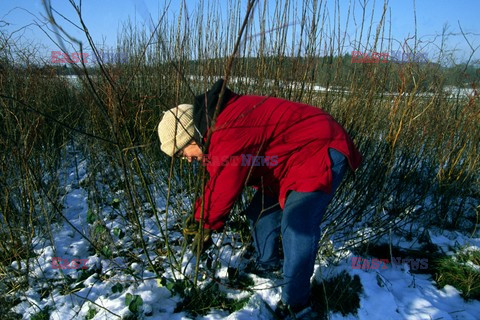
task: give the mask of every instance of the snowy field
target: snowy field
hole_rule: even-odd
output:
[[[128,248],[138,256],[140,262],[128,262],[125,257],[105,259],[88,252],[89,243],[78,231],[88,238],[88,192],[80,186],[87,175],[87,161],[79,158],[78,174],[73,165],[65,166],[70,169],[60,172],[59,180],[64,182],[65,193],[62,198],[64,215],[69,223],[62,219],[52,231],[53,244],[48,236],[37,237],[34,242],[36,255],[35,269],[30,271],[38,278],[31,280],[30,288],[13,311],[23,315],[23,319],[29,319],[41,309],[50,306],[50,318],[55,320],[74,319],[118,319],[130,313],[125,301],[139,295],[144,303],[139,307],[140,319],[190,319],[195,318],[184,312],[175,313],[176,306],[183,299],[170,291],[167,284],[158,281],[154,273],[146,269],[146,258],[140,249],[134,247],[128,231],[133,227],[126,225],[122,215],[126,212],[120,207],[107,207],[103,215],[109,217],[104,222],[108,229],[114,230],[115,243],[121,247]],[[360,277],[363,290],[360,296],[360,307],[356,315],[343,316],[339,313],[330,313],[330,319],[404,319],[417,320],[480,319],[480,301],[465,302],[456,289],[448,285],[438,290],[430,274],[411,273],[407,264],[367,270],[352,268],[352,251],[339,249],[337,262],[318,261],[314,276],[317,280],[330,278],[344,271]],[[249,292],[220,286],[229,298],[249,298],[243,309],[231,313],[221,310],[212,310],[205,316],[196,319],[274,319],[266,304],[274,308],[280,297],[279,280],[268,279],[252,276],[254,284]],[[468,246],[474,250],[480,250],[480,237],[477,230],[476,237],[471,238],[458,232],[443,231],[436,233],[430,232],[430,238],[445,254],[450,254],[461,246]],[[219,234],[213,239],[220,248],[218,277],[223,280],[227,278],[228,267],[243,267],[244,262],[239,251],[230,250],[235,244],[235,235],[230,234],[227,241],[220,243]],[[175,277],[182,279],[180,272],[174,275],[166,263],[167,258],[154,252],[154,244],[162,239],[153,216],[144,220],[144,237],[151,251],[149,255],[166,268],[162,276],[169,281]],[[56,256],[68,261],[86,259],[84,274],[81,279],[82,269],[61,269],[53,260]],[[180,250],[175,244],[182,236],[172,221],[168,234],[174,248]],[[190,254],[186,254],[182,264],[187,274],[193,274],[194,260]],[[405,248],[416,247],[415,240],[410,242],[394,236],[392,243]],[[157,193],[157,202],[160,219],[164,218],[165,205],[161,195]],[[47,282],[55,288],[46,294],[42,290],[48,287]],[[98,310],[87,318],[90,309]],[[71,279],[65,286],[64,276]],[[118,193],[115,197],[122,198],[124,194]],[[14,261],[12,267],[18,267]]]
[[[280,81],[266,80],[262,82],[263,86],[273,87],[276,84],[281,86],[284,90],[299,89],[305,87],[313,92],[322,93],[328,92],[341,94],[350,92],[344,88],[340,87],[329,87],[329,88],[318,85],[310,84],[302,82],[290,81]],[[475,90],[471,88],[460,88],[453,86],[445,86],[444,91],[444,98],[449,99],[465,98],[474,96]],[[187,79],[194,83],[200,84],[211,83],[224,76],[220,75],[206,77],[194,75],[186,75]],[[253,86],[257,85],[257,80],[247,77],[232,77],[228,80],[232,83],[241,83],[248,84]],[[80,87],[80,83],[77,75],[66,75],[62,77],[66,79],[75,86]],[[414,94],[419,97],[433,97],[434,93],[424,92]],[[386,92],[378,93],[384,96],[398,96],[398,93]],[[409,93],[403,93],[404,96],[409,96]],[[96,76],[90,76],[94,78]]]

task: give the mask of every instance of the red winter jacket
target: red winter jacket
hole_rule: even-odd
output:
[[[330,159],[328,155],[328,148],[334,148],[346,156],[352,170],[358,169],[362,158],[347,133],[329,114],[319,108],[278,98],[245,95],[243,96],[232,94],[225,107],[218,116],[208,149],[208,159],[215,160],[205,164],[210,176],[205,188],[204,227],[215,230],[222,227],[235,201],[245,186],[261,187],[273,195],[277,195],[281,208],[284,208],[287,191],[310,192],[320,190],[330,193],[332,179]],[[195,218],[200,221],[202,199],[198,198],[195,207]],[[250,155],[261,157],[254,165],[245,165]],[[224,164],[219,164],[219,159],[226,159]],[[268,161],[274,158],[278,161]]]

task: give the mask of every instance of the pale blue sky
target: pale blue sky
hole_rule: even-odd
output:
[[[416,0],[417,20],[417,27],[418,37],[424,42],[435,42],[427,46],[426,53],[430,59],[435,59],[440,45],[440,36],[444,27],[448,26],[447,31],[450,35],[446,43],[446,47],[454,52],[456,61],[464,60],[470,55],[471,51],[466,41],[460,33],[459,22],[469,41],[474,48],[480,47],[480,20],[478,16],[480,9],[480,0]],[[109,47],[115,46],[117,34],[123,23],[130,19],[138,24],[143,23],[151,16],[155,22],[165,6],[165,1],[151,0],[83,0],[83,9],[85,22],[93,36],[95,43],[100,44],[104,43]],[[38,27],[32,23],[41,21],[45,14],[41,0],[0,0],[0,30],[9,33],[18,30],[14,35],[14,39],[22,33],[23,44],[36,43],[43,44],[39,50],[46,54],[58,49]],[[392,36],[395,40],[393,49],[397,48],[406,38],[414,35],[414,27],[413,0],[390,0],[387,15],[387,23],[392,25]],[[340,0],[342,32],[347,31],[347,43],[353,45],[355,37],[355,32],[359,32],[359,25],[355,26],[352,19],[346,31],[344,25],[346,18],[349,3],[355,2],[357,23],[361,19],[360,1]],[[67,0],[52,0],[52,6],[61,13],[77,22],[76,18],[70,5]],[[171,0],[169,11],[170,19],[179,12],[182,1]],[[383,5],[383,1],[377,0],[373,20],[374,28],[379,21]],[[75,36],[84,41],[82,33],[77,30],[59,17],[61,24]],[[189,13],[193,17],[198,10],[197,5],[198,1],[192,0],[186,0],[185,4]],[[327,1],[329,24],[333,24],[334,1]],[[366,23],[368,27],[370,22],[373,0],[369,0],[367,4]],[[220,5],[219,11],[227,12],[227,0],[219,1]],[[275,1],[267,0],[267,8],[273,11]],[[480,55],[477,51],[473,59],[479,59]],[[246,0],[241,0],[244,12]],[[347,46],[344,51],[350,51],[351,47]]]

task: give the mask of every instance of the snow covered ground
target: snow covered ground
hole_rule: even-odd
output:
[[[296,90],[305,87],[312,90],[314,92],[319,92],[326,93],[324,92],[339,93],[349,93],[350,91],[341,87],[330,87],[328,88],[310,83],[305,83],[293,81],[279,81],[276,83],[286,90]],[[444,88],[445,98],[451,99],[462,98],[468,98],[475,95],[475,90],[471,88],[460,88],[453,86],[445,86]],[[193,83],[206,83],[213,84],[217,79],[225,77],[221,75],[204,77],[205,76],[188,75],[185,77]],[[232,77],[228,80],[232,83],[247,83],[255,86],[258,82],[256,79],[247,77]],[[81,84],[77,75],[66,75],[61,77],[66,79],[75,86],[80,86]],[[433,97],[435,94],[428,92],[418,92],[414,94],[419,97]],[[276,82],[272,80],[265,80],[260,83],[265,86],[273,87]],[[393,92],[383,92],[382,96],[397,96],[400,94]],[[409,96],[409,93],[401,93],[405,96]]]
[[[13,311],[23,315],[23,319],[30,319],[32,315],[50,305],[50,319],[86,319],[90,309],[97,309],[96,314],[91,313],[89,319],[117,319],[130,313],[125,302],[128,295],[139,295],[143,301],[141,313],[145,319],[193,319],[186,312],[174,313],[176,306],[182,299],[157,281],[155,274],[146,269],[147,263],[131,262],[124,256],[106,260],[89,251],[89,244],[84,236],[88,237],[88,192],[77,183],[87,176],[87,160],[80,160],[77,173],[73,165],[61,173],[60,180],[64,182],[66,192],[63,198],[63,214],[70,223],[62,219],[52,232],[53,243],[45,236],[35,239],[35,251],[38,255],[33,272],[38,278],[32,279],[30,289]],[[330,319],[409,319],[413,320],[450,319],[480,319],[480,301],[465,302],[454,287],[448,285],[439,291],[430,275],[410,273],[408,265],[396,266],[389,265],[387,269],[368,270],[352,269],[352,252],[344,249],[341,253],[343,258],[336,263],[319,262],[314,275],[316,279],[333,277],[345,269],[350,275],[359,275],[363,287],[358,314],[344,317],[339,313],[330,313]],[[280,297],[279,280],[254,277],[253,293],[245,291],[222,288],[229,297],[241,298],[250,296],[248,303],[240,310],[230,314],[222,310],[212,310],[205,316],[196,319],[274,319],[265,303],[274,308]],[[476,238],[469,238],[457,232],[442,231],[437,233],[430,233],[430,239],[447,253],[461,245],[467,245],[476,250],[480,250],[480,237],[477,232]],[[121,230],[128,236],[122,237],[120,232],[116,232],[115,243],[136,253],[141,262],[147,259],[140,249],[134,247],[129,236],[130,226],[124,224],[124,220],[118,217],[104,221],[109,230]],[[222,246],[219,260],[221,265],[217,275],[224,280],[227,276],[227,266],[237,267],[243,264],[239,250],[233,252],[230,246]],[[82,280],[75,282],[82,273],[80,269],[53,269],[52,260],[55,256],[64,259],[88,259]],[[148,245],[153,246],[161,237],[154,218],[145,218],[144,234]],[[182,264],[188,274],[193,272],[194,261],[187,253]],[[173,244],[181,235],[178,231],[168,233]],[[172,271],[167,266],[162,276],[167,279],[173,279]],[[158,199],[158,212],[162,215],[165,204]],[[393,241],[406,246],[411,244],[402,238]],[[152,251],[150,255],[158,261],[166,260]],[[66,283],[63,277],[71,277],[71,281]],[[184,277],[179,273],[175,273],[176,278]],[[49,286],[55,288],[44,293]],[[11,267],[17,267],[15,261]],[[213,240],[220,240],[218,235]],[[234,239],[234,234],[228,238]]]

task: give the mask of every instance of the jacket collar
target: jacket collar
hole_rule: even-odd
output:
[[[206,93],[195,96],[194,103],[194,116],[193,114],[195,128],[194,139],[198,145],[204,147],[204,140],[206,137],[207,130],[210,128],[223,84],[225,79],[218,79],[215,83]],[[222,100],[219,106],[219,115],[225,108],[227,103],[234,94],[231,90],[226,87]]]

